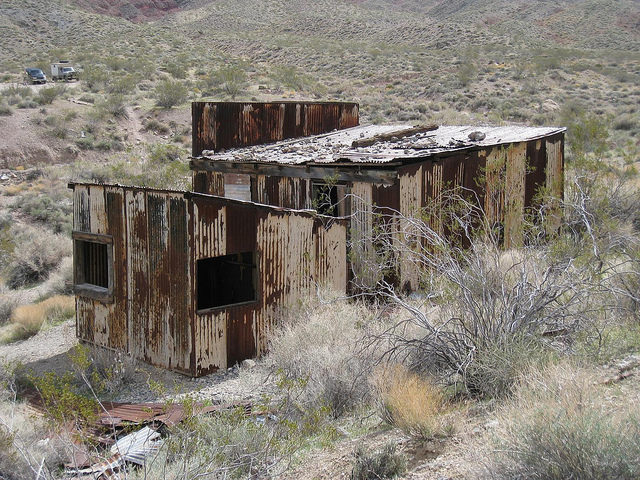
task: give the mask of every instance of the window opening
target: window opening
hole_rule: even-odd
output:
[[[197,261],[197,309],[202,310],[221,307],[250,302],[257,300],[257,278],[256,255],[254,251],[202,259]]]
[[[339,216],[338,199],[338,185],[331,185],[324,183],[312,183],[312,205],[315,210],[322,215],[335,216]]]
[[[74,279],[75,289],[77,293],[101,299],[105,299],[111,296],[113,289],[113,250],[112,237],[107,235],[92,234],[80,232],[74,232]]]

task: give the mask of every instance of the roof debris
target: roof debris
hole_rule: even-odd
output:
[[[406,162],[443,152],[480,146],[499,145],[532,140],[565,131],[565,128],[549,127],[529,127],[515,126],[493,127],[463,126],[417,126],[405,125],[379,125],[359,126],[325,134],[268,144],[217,152],[205,149],[202,153],[203,158],[218,162],[275,163],[279,164],[302,165],[334,164],[340,162],[350,163],[355,165],[389,163],[395,160]]]

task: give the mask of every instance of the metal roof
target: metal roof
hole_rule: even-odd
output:
[[[388,164],[394,161],[409,162],[413,159],[424,158],[443,152],[533,140],[566,131],[566,128],[544,127],[505,126],[500,127],[484,126],[444,126],[425,128],[417,133],[411,133],[418,129],[412,125],[377,125],[359,126],[329,133],[273,143],[218,152],[203,150],[201,158],[222,162],[268,163],[295,165],[310,164],[373,165]],[[366,146],[358,146],[358,144],[370,144]]]

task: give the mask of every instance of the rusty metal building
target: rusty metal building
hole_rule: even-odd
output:
[[[347,279],[346,248],[346,223],[342,220],[319,216],[312,212],[294,211],[200,194],[111,185],[71,184],[74,191],[74,278],[77,300],[77,336],[85,342],[126,352],[139,359],[193,376],[203,375],[265,352],[267,335],[279,307],[285,307],[320,285],[328,285],[338,291],[345,291]]]
[[[111,185],[74,184],[74,280],[77,298],[77,336],[88,343],[127,352],[139,359],[197,377],[263,353],[279,309],[288,306],[320,285],[327,285],[338,291],[346,291],[350,278],[366,275],[362,260],[367,254],[367,241],[373,229],[373,212],[385,208],[408,217],[435,203],[443,190],[458,186],[474,191],[490,220],[502,226],[505,247],[515,246],[521,241],[523,216],[535,203],[541,188],[561,197],[563,188],[564,128],[434,126],[416,127],[409,125],[360,126],[358,104],[335,102],[248,102],[195,102],[192,107],[193,135],[193,193]],[[402,268],[398,277],[404,288],[415,289],[414,271]],[[225,194],[243,197],[248,201],[225,198]]]
[[[474,191],[491,222],[501,227],[505,249],[517,245],[521,242],[523,218],[527,210],[536,206],[537,194],[543,189],[557,197],[563,195],[564,128],[510,126],[506,127],[437,126],[417,127],[410,125],[348,126],[358,121],[355,107],[353,121],[336,127],[337,131],[291,140],[283,140],[263,145],[234,143],[235,149],[226,150],[207,138],[216,137],[204,128],[194,130],[192,167],[195,191],[225,195],[225,179],[230,175],[246,175],[249,199],[254,202],[296,209],[314,208],[328,214],[349,218],[352,244],[361,250],[352,252],[352,273],[363,275],[363,270],[359,264],[367,248],[358,238],[370,238],[373,225],[371,209],[387,208],[407,218],[434,204],[444,190],[459,187]],[[258,112],[263,124],[272,125],[269,115],[274,110],[251,104],[251,112]],[[197,104],[193,110],[194,124],[201,124],[206,104]],[[411,272],[400,272],[402,284],[408,289],[416,288]],[[242,109],[242,103],[234,108]]]

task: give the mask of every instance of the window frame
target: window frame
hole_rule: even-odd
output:
[[[350,209],[350,204],[347,203],[349,199],[350,191],[350,184],[346,182],[327,183],[327,181],[322,179],[311,179],[311,208],[315,210],[321,215],[337,218],[342,218],[349,215]],[[322,213],[317,207],[318,196],[316,193],[323,188],[329,188],[329,198],[331,195],[331,190],[335,189],[336,199],[336,204],[332,203],[328,208],[335,210],[331,213]]]
[[[73,290],[76,295],[90,298],[105,302],[113,302],[114,298],[114,266],[113,243],[113,236],[104,234],[100,234],[77,231],[72,231],[73,247]],[[106,245],[107,255],[107,265],[108,287],[104,287],[84,282],[79,284],[82,276],[83,260],[81,256],[80,248],[78,248],[78,242],[93,243]]]
[[[228,253],[224,255],[219,255],[211,257],[203,257],[195,260],[195,277],[194,286],[195,306],[196,314],[201,315],[206,315],[218,311],[255,304],[258,304],[261,300],[262,293],[261,289],[259,272],[260,258],[260,253],[255,249],[254,251],[244,252]],[[224,257],[231,255],[241,254],[243,253],[252,253],[254,257],[253,275],[252,275],[254,286],[254,299],[240,302],[205,308],[198,308],[199,296],[199,262],[208,259]]]

